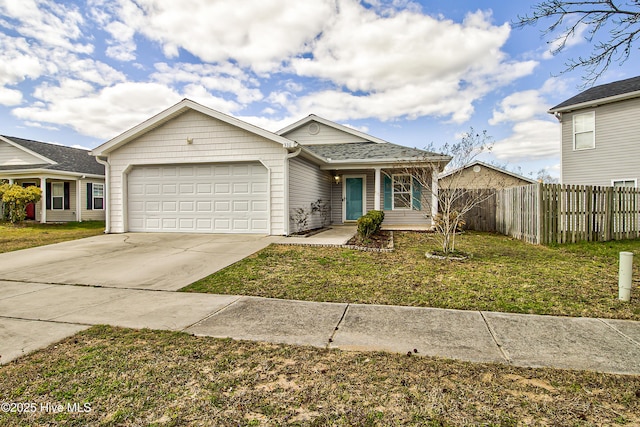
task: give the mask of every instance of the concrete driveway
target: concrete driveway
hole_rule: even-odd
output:
[[[34,283],[84,285],[123,288],[158,290],[177,290],[187,285],[262,249],[280,238],[274,236],[233,234],[132,233],[104,235],[51,245],[0,254],[0,280],[17,281]]]

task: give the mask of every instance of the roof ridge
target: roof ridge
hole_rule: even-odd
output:
[[[92,150],[81,148],[68,146],[66,145],[49,142],[41,141],[30,139],[12,136],[6,135],[0,135],[1,136],[16,142],[15,140],[31,142],[35,143],[44,144],[56,147],[61,147],[67,149],[77,150],[86,152],[90,152]]]

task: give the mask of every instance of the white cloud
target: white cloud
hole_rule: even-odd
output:
[[[0,33],[0,85],[15,84],[20,82],[28,78],[32,79],[41,76],[45,69],[41,61],[30,52],[31,47],[26,39],[18,37],[10,37]]]
[[[275,132],[289,125],[294,122],[294,119],[290,117],[278,118],[279,119],[259,116],[235,116],[239,119],[252,124],[261,128],[267,130],[271,132]]]
[[[491,15],[480,11],[468,14],[463,23],[426,16],[412,9],[391,12],[383,16],[352,1],[340,2],[340,13],[328,22],[321,35],[314,43],[311,57],[296,57],[291,62],[291,68],[299,75],[330,80],[344,89],[323,90],[303,97],[290,109],[292,113],[310,111],[338,120],[374,117],[384,120],[402,117],[414,118],[428,115],[445,118],[457,123],[466,122],[474,112],[473,102],[495,89],[532,72],[538,62],[532,61],[517,62],[509,60],[501,49],[511,33],[508,24],[497,26],[491,25]]]
[[[512,94],[506,97],[501,101],[498,110],[494,109],[493,116],[489,121],[489,124],[494,125],[507,122],[513,122],[531,119],[542,112],[546,111],[548,107],[544,98],[539,90],[529,90]]]
[[[240,2],[213,2],[209,0],[183,0],[179,1],[145,0],[136,1],[120,0],[118,4],[118,20],[152,40],[161,44],[165,55],[170,58],[177,57],[181,48],[186,50],[207,62],[224,62],[231,57],[241,65],[262,72],[267,72],[278,68],[282,60],[298,53],[320,32],[323,24],[337,11],[333,0],[244,0]]]
[[[229,63],[213,65],[209,64],[199,64],[179,63],[171,65],[164,63],[159,63],[154,65],[157,71],[149,77],[153,80],[171,86],[178,84],[197,84],[209,91],[222,92],[235,97],[240,104],[247,104],[261,100],[264,96],[258,88],[259,84],[257,80],[251,77],[238,67]]]
[[[23,99],[22,94],[20,91],[0,86],[0,105],[13,106],[21,104]]]
[[[551,78],[546,80],[540,89],[522,91],[513,93],[505,97],[494,110],[492,118],[489,120],[489,124],[496,125],[503,123],[522,121],[531,119],[535,117],[546,117],[547,110],[552,106],[552,102],[547,99],[550,95],[557,99],[559,95],[566,92],[566,81],[555,78]]]
[[[518,123],[514,125],[512,135],[495,143],[492,152],[499,160],[511,162],[528,161],[540,160],[558,158],[560,154],[560,125],[552,118],[549,120],[531,120]]]
[[[81,97],[60,97],[53,99],[46,103],[34,103],[28,107],[14,109],[12,114],[21,119],[33,122],[41,122],[67,125],[82,134],[103,139],[110,138],[139,123],[178,102],[182,96],[166,86],[155,83],[134,83],[128,82],[118,84],[104,89],[96,93],[88,94]]]
[[[4,0],[0,5],[0,12],[4,18],[4,25],[9,25],[14,30],[26,37],[33,38],[43,45],[53,48],[61,48],[67,51],[87,54],[93,52],[93,45],[76,42],[82,35],[81,28],[84,24],[84,19],[77,6],[62,4],[47,0]]]
[[[25,121],[24,123],[25,125],[30,127],[44,129],[49,130],[56,131],[60,130],[59,127],[53,126],[43,125],[42,123],[36,122]],[[63,144],[59,144],[57,145],[61,145]]]

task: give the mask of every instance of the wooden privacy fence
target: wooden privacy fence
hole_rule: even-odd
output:
[[[526,186],[503,189],[496,192],[496,231],[534,244],[544,244],[586,241],[603,241],[636,238],[640,238],[640,190],[633,188],[624,188],[546,184],[535,184]]]

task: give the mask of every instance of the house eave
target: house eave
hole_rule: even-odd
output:
[[[190,110],[196,111],[208,116],[249,132],[263,137],[281,145],[285,148],[291,148],[295,146],[296,142],[231,116],[225,114],[204,106],[188,99],[183,100],[106,142],[92,150],[90,154],[94,156],[106,156],[111,152],[133,140],[162,125],[174,118]]]
[[[549,109],[547,112],[551,114],[568,112],[576,110],[588,108],[592,108],[596,107],[600,105],[612,103],[626,100],[640,97],[640,91],[636,91],[598,99],[556,108]]]
[[[327,159],[327,164],[319,166],[321,170],[335,170],[358,169],[368,169],[383,168],[388,169],[395,168],[418,167],[422,166],[427,167],[437,163],[439,168],[445,166],[452,158],[445,156],[434,157],[419,159],[412,158],[400,159],[396,158],[390,159],[377,159],[373,161],[369,159],[339,160],[333,160]]]
[[[14,169],[12,170],[0,170],[0,177],[4,178],[8,177],[15,178],[47,177],[69,177],[74,179],[81,178],[106,179],[104,175],[76,172],[61,171],[45,169]]]

